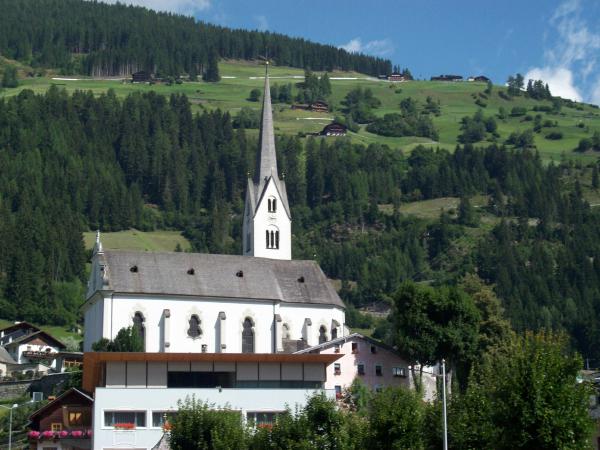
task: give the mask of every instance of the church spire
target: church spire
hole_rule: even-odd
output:
[[[270,89],[268,73],[268,68],[269,62],[266,61],[264,93],[263,96],[263,104],[259,142],[259,152],[257,156],[255,173],[254,174],[254,182],[258,184],[265,180],[268,176],[278,177],[274,132],[272,111]]]

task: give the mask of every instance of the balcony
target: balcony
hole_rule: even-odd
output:
[[[50,360],[55,359],[57,354],[56,352],[35,351],[29,350],[27,350],[22,352],[22,356],[30,360]]]

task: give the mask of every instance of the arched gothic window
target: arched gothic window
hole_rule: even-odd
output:
[[[269,198],[268,199],[268,212],[271,213],[275,213],[277,209],[277,202],[276,198],[272,197],[271,197]]]
[[[337,328],[332,328],[331,332],[331,336],[332,340],[337,338],[338,337],[337,334],[338,331]]]
[[[326,328],[325,326],[321,326],[319,329],[319,344],[321,344],[327,342]]]
[[[189,327],[187,332],[188,336],[189,336],[195,339],[196,338],[200,337],[202,335],[202,331],[200,327],[201,322],[196,314],[193,314],[190,318],[189,323]]]
[[[145,349],[145,324],[144,326],[145,319],[143,315],[140,311],[136,311],[134,315],[133,320],[133,328],[140,338],[142,343],[142,348]]]
[[[289,325],[285,323],[282,326],[282,338],[285,339],[290,339],[290,334]]]
[[[266,241],[266,248],[269,249],[279,249],[279,230],[275,229],[276,228],[266,229],[266,235],[265,233]]]
[[[253,330],[254,325],[252,320],[248,317],[243,321],[242,340],[242,353],[254,353],[254,328]]]

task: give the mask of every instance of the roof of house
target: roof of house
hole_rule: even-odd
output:
[[[73,394],[79,397],[86,402],[89,402],[89,404],[93,404],[94,401],[93,398],[84,392],[76,388],[72,387],[61,394],[53,400],[48,403],[32,413],[29,417],[29,420],[32,421],[44,412],[51,408],[58,403],[68,396]]]
[[[352,333],[352,334],[334,339],[323,343],[294,352],[294,354],[314,353],[315,352],[321,350],[352,340],[356,339],[360,339],[370,343],[371,344],[389,351],[401,357],[404,357],[398,350],[384,343],[372,338],[363,335],[359,333]]]
[[[40,328],[28,322],[24,321],[20,322],[18,322],[1,329],[0,328],[0,332],[4,332],[4,334],[6,334],[14,330],[21,329],[19,328],[24,328],[36,330],[40,330]]]
[[[280,260],[245,256],[174,252],[144,252],[105,250],[103,255],[108,281],[106,289],[119,293],[172,295],[277,301],[289,303],[333,305],[344,308],[344,304],[331,284],[315,261],[299,260]]]
[[[51,342],[60,348],[66,348],[65,344],[58,340],[48,333],[42,330],[40,330],[33,333],[21,336],[13,340],[9,343],[5,344],[5,347],[11,346],[15,344],[24,344],[37,337]]]
[[[0,347],[0,363],[11,364],[16,364],[16,362],[10,355],[4,347]]]

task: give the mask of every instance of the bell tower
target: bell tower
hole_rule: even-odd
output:
[[[280,179],[278,174],[274,133],[267,60],[265,72],[265,80],[259,142],[256,164],[253,178],[248,178],[243,225],[243,255],[276,259],[291,260],[291,218],[286,190],[285,181]]]

